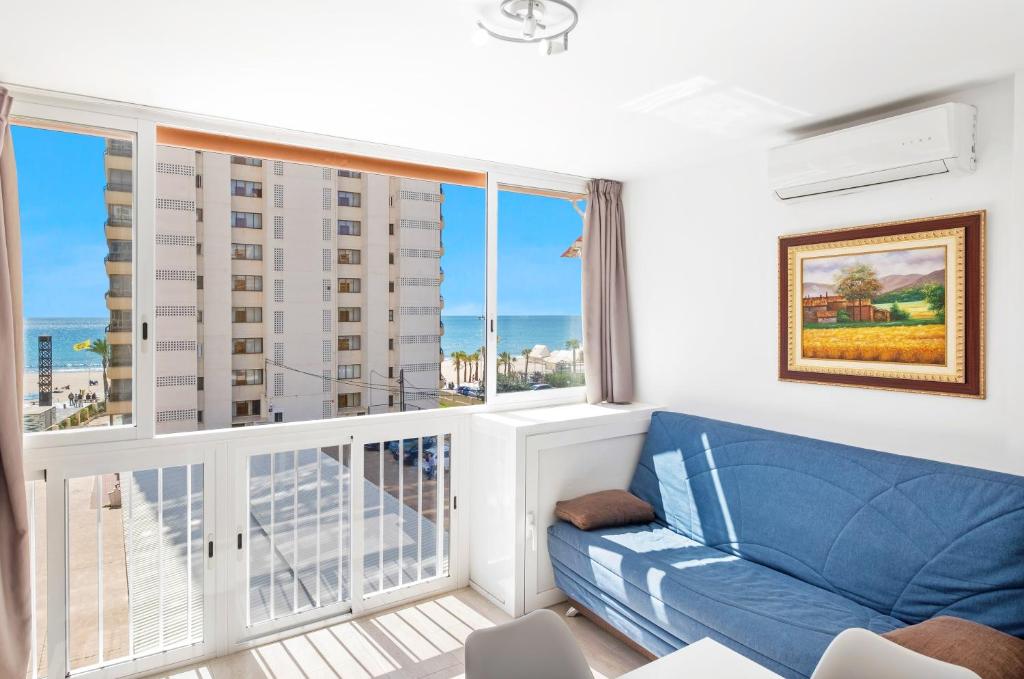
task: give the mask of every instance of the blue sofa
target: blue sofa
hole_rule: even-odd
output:
[[[1017,636],[1024,636],[1024,477],[889,454],[671,412],[654,413],[630,491],[654,505],[655,523],[584,532],[563,521],[549,527],[548,543],[557,585],[571,598],[656,656],[709,636],[785,677],[809,677],[830,641],[845,628],[860,627],[881,633],[942,614],[977,621]]]

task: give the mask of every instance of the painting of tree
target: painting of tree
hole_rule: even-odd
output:
[[[848,300],[870,300],[879,294],[883,287],[875,271],[871,266],[864,264],[855,264],[844,268],[835,275],[836,294],[843,296]]]

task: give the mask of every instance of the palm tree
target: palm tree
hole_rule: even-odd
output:
[[[523,348],[520,352],[524,359],[524,371],[523,373],[524,377],[524,381],[528,380],[529,359],[530,355],[531,349],[527,348]]]
[[[513,362],[512,356],[508,351],[502,352],[499,356],[499,360],[498,362],[499,366],[504,365],[506,377],[510,373]]]
[[[87,350],[100,356],[102,361],[102,375],[104,390],[104,400],[109,401],[110,397],[110,387],[108,377],[108,370],[111,353],[111,348],[105,339],[100,338],[92,340]],[[110,415],[110,424],[113,425],[113,415]]]
[[[456,382],[461,382],[460,367],[461,369],[463,352],[459,351],[455,351],[450,354],[455,370]]]
[[[565,342],[565,348],[572,350],[572,372],[575,373],[577,364],[576,353],[580,346],[580,342],[576,339],[571,339]]]
[[[479,381],[479,367],[480,355],[479,351],[473,353],[468,356],[468,360],[472,363],[471,369],[472,381]]]

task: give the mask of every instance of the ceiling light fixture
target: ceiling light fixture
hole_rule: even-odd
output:
[[[568,50],[569,33],[576,27],[579,17],[577,10],[566,0],[501,0],[495,16],[482,18],[477,23],[477,30],[472,41],[478,45],[484,44],[488,36],[501,41],[524,44],[537,44],[542,55],[560,54]]]

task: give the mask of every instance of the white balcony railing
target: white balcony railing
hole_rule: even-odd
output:
[[[440,411],[172,435],[144,441],[121,441],[27,451],[29,473],[46,479],[29,482],[36,580],[34,594],[36,616],[32,676],[120,677],[190,662],[248,644],[467,584],[455,507],[458,488],[458,454],[468,429],[468,414]]]

